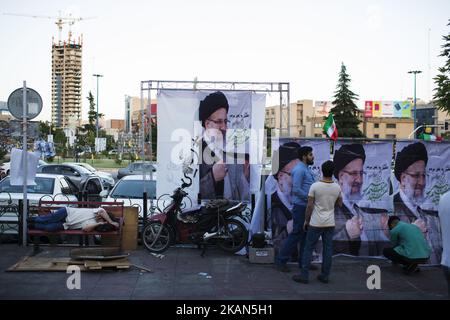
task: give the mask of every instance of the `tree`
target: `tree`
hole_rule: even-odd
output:
[[[340,138],[341,137],[364,137],[363,133],[359,130],[358,126],[361,121],[357,117],[358,109],[353,100],[357,100],[358,95],[352,92],[349,88],[350,78],[346,71],[345,65],[342,62],[337,89],[334,96],[335,100],[332,102],[334,106],[330,111],[333,115]]]
[[[152,160],[156,160],[157,150],[157,124],[156,119],[155,117],[154,121],[150,121],[151,133],[151,141],[152,153],[151,158]],[[149,142],[150,141],[150,137],[149,136],[145,139]]]
[[[97,113],[95,109],[96,104],[95,104],[93,95],[92,94],[90,90],[87,98],[89,102],[89,106],[88,119],[89,125],[93,127],[94,131],[96,129],[96,125]],[[102,118],[104,115],[105,114],[99,113],[98,114],[98,118]]]
[[[434,89],[435,93],[433,98],[436,105],[439,110],[446,112],[450,115],[450,32],[447,36],[443,36],[444,43],[442,46],[443,50],[439,56],[443,57],[447,59],[444,66],[438,69],[439,73],[434,79],[435,83],[437,87]],[[450,26],[450,19],[448,25],[446,26]]]
[[[93,148],[95,145],[96,131],[96,127],[97,113],[95,109],[96,104],[95,104],[93,95],[90,90],[87,98],[89,102],[88,120],[88,124],[83,125],[83,126],[78,128],[79,135],[77,138],[80,146],[88,146]],[[98,118],[103,118],[104,114],[98,112]],[[99,130],[99,137],[101,137],[101,130]],[[84,137],[79,137],[82,135]]]

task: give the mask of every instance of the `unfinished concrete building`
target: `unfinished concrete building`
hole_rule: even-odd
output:
[[[70,36],[68,41],[53,43],[52,48],[52,122],[56,127],[65,128],[69,125],[70,119],[76,118],[81,120],[82,96],[82,39],[78,39],[78,43],[71,41]]]

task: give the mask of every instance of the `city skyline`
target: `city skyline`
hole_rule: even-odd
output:
[[[302,99],[331,100],[336,87],[341,63],[345,64],[352,80],[351,89],[359,95],[358,107],[363,108],[365,100],[402,100],[413,96],[413,77],[406,72],[415,69],[424,71],[417,78],[417,98],[430,100],[434,86],[433,78],[445,61],[437,56],[441,53],[442,36],[449,33],[448,21],[449,1],[435,0],[432,5],[426,1],[397,1],[393,3],[386,1],[347,1],[343,4],[331,1],[280,1],[275,4],[268,1],[198,1],[187,3],[178,0],[166,1],[133,1],[120,3],[77,1],[60,1],[57,6],[51,1],[36,2],[0,0],[0,40],[5,44],[0,61],[0,101],[6,101],[10,93],[26,80],[28,85],[40,93],[44,101],[44,108],[38,120],[50,120],[51,108],[51,51],[52,37],[58,40],[58,32],[53,20],[2,15],[8,13],[58,16],[59,9],[64,14],[96,18],[79,22],[72,26],[73,37],[83,36],[83,63],[82,118],[87,119],[88,102],[86,98],[90,90],[96,97],[96,80],[92,74],[104,74],[99,85],[99,112],[104,113],[108,119],[124,119],[125,95],[140,97],[140,80],[192,80],[196,77],[201,81],[252,81],[289,82],[291,86],[290,102]],[[268,97],[268,106],[276,102],[278,97]],[[68,39],[66,27],[62,39]]]

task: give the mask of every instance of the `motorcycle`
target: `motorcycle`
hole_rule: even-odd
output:
[[[188,194],[184,189],[192,185],[192,179],[185,174],[184,177],[190,180],[188,183],[182,178],[182,186],[176,189],[171,196],[172,200],[170,204],[164,209],[162,213],[150,217],[142,233],[143,243],[150,252],[159,253],[166,251],[171,244],[180,243],[187,243],[196,244],[199,248],[203,247],[202,256],[205,254],[206,246],[212,244],[216,245],[226,252],[235,253],[239,251],[247,244],[248,234],[247,229],[239,219],[243,219],[241,214],[247,206],[241,202],[234,202],[223,199],[217,200],[211,200],[205,205],[190,209],[183,212],[181,209],[183,200]]]

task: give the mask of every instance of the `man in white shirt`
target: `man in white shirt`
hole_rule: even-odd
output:
[[[442,195],[440,199],[438,213],[439,211],[439,216],[441,224],[442,240],[443,251],[442,253],[441,264],[443,268],[448,287],[449,295],[450,297],[450,191]]]
[[[318,277],[318,280],[324,283],[328,283],[331,269],[333,249],[333,238],[335,227],[335,205],[342,207],[342,194],[340,186],[332,180],[334,168],[334,163],[330,160],[322,163],[322,169],[323,179],[315,183],[313,183],[309,191],[304,228],[307,233],[306,238],[306,242],[302,259],[302,265],[300,274],[292,276],[294,281],[302,283],[309,283],[309,269],[313,251],[320,237],[322,237],[323,248],[322,265],[321,273]]]
[[[41,215],[37,217],[29,219],[29,228],[47,231],[51,232],[55,231],[71,229],[81,229],[86,232],[93,231],[97,226],[108,223],[118,228],[119,224],[113,220],[111,216],[102,208],[83,208],[63,207],[46,215]]]

